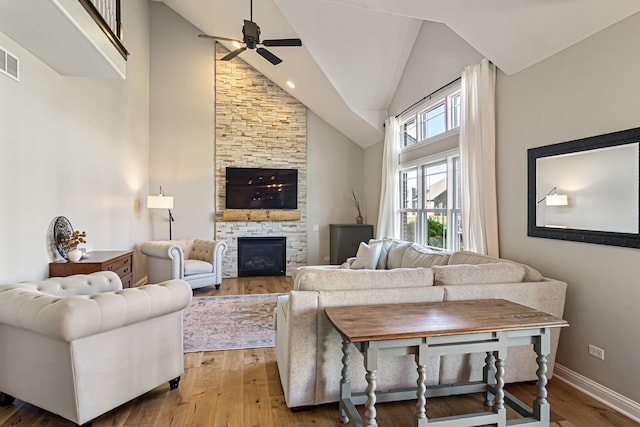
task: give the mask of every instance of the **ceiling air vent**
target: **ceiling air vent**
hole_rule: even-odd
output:
[[[0,73],[4,74],[15,79],[15,80],[19,81],[19,59],[8,52],[4,49],[0,47]]]

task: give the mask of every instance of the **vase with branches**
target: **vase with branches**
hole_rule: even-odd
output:
[[[357,197],[353,188],[352,186],[351,189],[351,193],[349,197],[353,205],[356,209],[358,213],[356,220],[357,224],[362,224],[364,220],[361,211],[360,203]]]

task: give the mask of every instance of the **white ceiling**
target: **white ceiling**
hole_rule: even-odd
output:
[[[632,0],[381,0],[254,0],[253,19],[261,28],[261,39],[300,37],[304,47],[273,47],[268,49],[284,60],[276,67],[251,50],[243,52],[241,58],[303,103],[316,114],[363,148],[379,142],[383,138],[382,125],[421,26],[424,20],[444,23],[506,74],[514,74],[631,15],[640,12],[640,1]],[[250,14],[249,0],[160,0],[206,34],[242,39],[242,23]],[[289,79],[297,85],[292,90],[285,84]],[[201,43],[212,42],[198,38]]]

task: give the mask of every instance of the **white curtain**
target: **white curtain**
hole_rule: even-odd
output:
[[[496,75],[495,66],[485,59],[479,64],[466,67],[462,74],[461,85],[461,115],[460,138],[462,203],[463,243],[465,249],[492,256],[499,256],[495,158],[495,83]]]
[[[400,238],[398,211],[399,207],[398,156],[400,139],[399,126],[399,121],[394,115],[385,120],[385,134],[382,164],[382,171],[381,194],[378,217],[377,230],[376,236],[379,238],[387,237]]]

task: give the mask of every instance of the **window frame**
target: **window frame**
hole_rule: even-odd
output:
[[[400,165],[398,169],[400,209],[396,213],[399,218],[399,224],[403,224],[402,217],[408,213],[416,214],[415,227],[415,242],[434,250],[443,251],[455,251],[460,250],[459,224],[462,220],[459,177],[456,172],[456,166],[460,167],[460,153],[458,148],[422,158]],[[435,166],[440,163],[445,163],[447,171],[447,208],[427,208],[424,190],[426,177],[425,172],[426,168]],[[441,214],[446,217],[446,231],[444,247],[433,246],[429,244],[428,228],[424,226],[427,222],[430,213]],[[404,208],[402,203],[404,198],[403,185],[403,174],[412,170],[416,171],[417,177],[417,191],[418,199],[416,203],[416,207]],[[406,239],[412,236],[406,236],[403,229],[401,238]]]
[[[435,94],[420,102],[415,106],[398,116],[400,128],[400,152],[416,147],[459,133],[461,106],[458,101],[458,126],[454,127],[454,114],[456,109],[453,108],[455,97],[461,95],[461,85],[458,81],[457,83]],[[422,120],[423,115],[436,108],[444,103],[445,107],[445,131],[429,137],[424,137],[424,124],[427,122]],[[413,120],[415,121],[416,142],[410,144],[406,144],[407,139],[404,130],[405,125]]]

